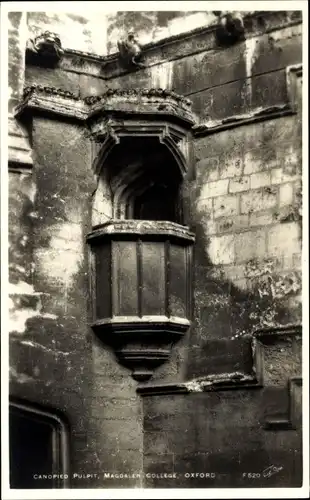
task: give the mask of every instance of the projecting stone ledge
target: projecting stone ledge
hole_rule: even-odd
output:
[[[176,223],[165,221],[157,221],[131,220],[115,220],[102,225],[98,228],[94,227],[94,230],[88,235],[88,242],[95,238],[96,239],[108,237],[109,239],[113,235],[128,235],[140,237],[150,235],[155,236],[159,239],[164,239],[167,237],[174,239],[188,240],[190,242],[194,242],[195,236],[186,226],[182,226]]]
[[[26,113],[43,112],[76,119],[81,121],[85,121],[94,117],[102,112],[112,112],[115,114],[147,115],[151,114],[154,118],[157,116],[171,116],[183,122],[189,128],[195,123],[196,119],[191,110],[191,101],[169,90],[159,88],[143,89],[139,90],[133,89],[125,90],[109,89],[103,94],[99,96],[88,96],[82,99],[80,96],[74,93],[53,87],[38,85],[32,85],[24,89],[22,101],[15,109],[15,115],[19,116]]]
[[[189,380],[176,383],[147,383],[138,387],[137,392],[143,396],[167,395],[183,393],[187,394],[214,391],[253,389],[263,389],[265,395],[263,407],[264,418],[263,418],[265,429],[281,428],[286,429],[294,428],[295,424],[297,411],[294,402],[296,387],[301,387],[302,383],[301,372],[301,341],[302,329],[301,325],[292,324],[258,330],[252,337],[253,368],[251,374],[241,371],[213,374],[193,378]],[[274,385],[282,398],[291,398],[291,413],[286,419],[278,419],[279,407],[272,411],[278,416],[269,418],[267,401],[270,387],[274,390]],[[287,380],[278,380],[277,364],[283,366],[287,358],[290,358],[291,370]],[[269,346],[273,349],[269,355],[264,352]],[[271,398],[275,398],[274,391]],[[277,404],[276,400],[272,401]]]

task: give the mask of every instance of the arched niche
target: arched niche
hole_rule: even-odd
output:
[[[125,141],[115,147],[100,170],[97,190],[94,197],[93,210],[93,226],[106,222],[110,219],[123,219],[152,220],[163,220],[183,224],[182,190],[183,174],[170,151],[157,141],[138,138]]]

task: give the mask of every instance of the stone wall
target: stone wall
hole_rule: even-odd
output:
[[[283,366],[283,342],[277,340],[273,353],[279,376],[270,379],[271,394],[253,381],[252,335],[259,329],[301,324],[301,318],[301,16],[299,12],[271,12],[248,19],[246,40],[225,49],[217,47],[213,28],[199,28],[185,37],[177,36],[169,43],[160,36],[144,51],[145,69],[128,73],[119,64],[116,56],[103,59],[68,51],[56,69],[48,69],[27,65],[24,85],[38,84],[64,89],[82,97],[101,94],[107,87],[118,88],[166,87],[191,98],[197,119],[193,142],[194,167],[189,171],[183,190],[188,225],[196,233],[193,324],[185,339],[175,347],[170,361],[157,370],[142,399],[136,392],[137,384],[89,331],[90,309],[88,254],[85,238],[91,227],[91,199],[97,186],[91,168],[90,140],[81,126],[38,116],[28,125],[34,159],[27,163],[19,150],[10,168],[10,219],[11,317],[10,354],[12,395],[59,409],[67,415],[71,425],[70,441],[73,471],[156,472],[175,471],[180,474],[178,484],[173,480],[163,486],[211,486],[213,479],[188,481],[185,472],[218,472],[217,486],[252,486],[240,476],[241,472],[259,472],[260,465],[284,464],[282,474],[272,476],[277,485],[294,486],[300,483],[300,426],[293,430],[265,430],[260,411],[269,405],[278,388],[286,421],[287,377],[300,376],[300,341],[293,342],[298,360],[293,367],[290,356]],[[64,38],[63,45],[71,49],[101,52],[98,47],[102,41],[91,33],[94,20],[78,19],[69,14],[58,19],[30,13],[27,22],[32,34],[42,27],[63,33],[74,23],[83,45],[74,46]],[[250,387],[213,393],[204,389],[200,382],[209,377],[231,377],[236,374],[243,379],[249,377],[253,383]],[[142,479],[106,481],[102,478],[72,482],[73,487],[121,487],[142,485]],[[120,22],[132,23],[125,16],[110,18],[104,47],[112,53]],[[18,22],[13,20],[11,46],[17,57],[13,75],[23,74],[21,68],[23,51],[15,44]],[[157,384],[181,384],[186,394],[158,395]],[[157,28],[159,12],[142,19],[135,17],[139,30],[146,21]],[[161,20],[170,35],[176,14],[169,20]],[[146,479],[145,486],[160,486],[164,484]],[[19,96],[22,78],[12,79],[20,85],[13,93]],[[248,462],[255,463],[256,470],[248,470]],[[178,32],[186,31],[182,19]],[[200,25],[202,17],[191,13]],[[238,464],[227,473],[231,463]]]
[[[195,391],[185,394],[154,395],[144,397],[144,457],[145,487],[170,488],[215,488],[300,487],[302,483],[302,458],[300,450],[301,439],[299,430],[280,428],[272,431],[263,428],[263,408],[266,403],[264,390],[246,388],[238,390],[208,390],[204,392]],[[287,404],[284,393],[278,390],[277,398],[274,391],[269,397],[275,401],[278,406]]]

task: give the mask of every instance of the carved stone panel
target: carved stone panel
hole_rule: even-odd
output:
[[[182,337],[190,325],[191,317],[191,265],[194,236],[186,227],[165,221],[157,222],[134,220],[118,221],[114,220],[94,230],[88,237],[92,250],[92,264],[94,285],[94,320],[92,327],[102,340],[114,347],[120,360],[133,371],[133,377],[139,380],[146,380],[151,376],[154,368],[162,363],[169,357],[172,344]]]

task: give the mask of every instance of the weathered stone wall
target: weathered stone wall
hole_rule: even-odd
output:
[[[11,280],[17,281],[12,290],[12,318],[10,338],[10,354],[11,372],[10,391],[11,395],[63,411],[70,423],[70,447],[73,473],[84,474],[83,478],[78,478],[72,483],[73,487],[99,487],[92,475],[86,478],[86,473],[93,474],[103,470],[133,469],[138,472],[142,466],[142,433],[139,402],[135,390],[136,383],[131,380],[127,371],[118,365],[111,354],[101,347],[89,332],[90,314],[88,253],[85,245],[86,235],[91,227],[91,196],[96,186],[91,166],[91,154],[90,143],[84,130],[75,125],[35,117],[32,126],[33,147],[35,155],[32,178],[15,173],[10,211],[17,221],[11,220],[11,263],[14,273]],[[26,258],[27,241],[25,233],[31,241],[31,269],[27,276],[20,277],[21,267],[18,261]],[[20,227],[24,220],[31,221],[31,232],[26,225]],[[30,183],[35,181],[35,193],[30,191]],[[137,480],[129,481],[128,487],[136,485]],[[109,487],[117,485],[112,482]]]
[[[262,408],[265,404],[263,391],[248,388],[239,390],[210,390],[206,392],[194,391],[188,394],[155,395],[144,398],[144,448],[145,486],[161,488],[215,488],[300,487],[302,483],[302,465],[300,429],[294,430],[279,429],[272,431],[264,429],[262,419]],[[279,406],[284,398],[281,393],[282,401],[278,396],[276,401]],[[275,402],[275,391],[272,396]]]
[[[250,376],[253,371],[252,349],[249,338],[258,328],[301,323],[301,75],[287,68],[301,63],[301,21],[299,12],[278,12],[259,17],[249,24],[247,40],[225,49],[218,48],[212,31],[199,31],[183,40],[181,36],[171,44],[159,42],[145,52],[146,69],[128,73],[112,58],[105,66],[102,60],[81,55],[65,56],[56,69],[27,66],[25,85],[38,84],[65,89],[83,96],[102,93],[107,87],[122,88],[166,87],[190,97],[199,122],[194,139],[195,168],[190,171],[183,190],[190,228],[196,233],[193,325],[184,340],[175,347],[170,361],[156,371],[152,383],[185,383],[212,375],[235,374]],[[239,464],[215,486],[247,486],[239,474],[253,460],[257,468],[285,462],[281,485],[293,486],[300,480],[299,451],[290,455],[290,450],[300,449],[300,431],[265,430],[261,424],[261,407],[268,405],[265,389],[254,388],[203,394],[199,383],[190,385],[192,394],[169,396],[145,396],[142,402],[128,371],[118,365],[113,354],[99,344],[88,328],[90,307],[88,253],[85,237],[91,226],[91,200],[97,185],[91,169],[90,141],[84,130],[73,124],[36,117],[28,127],[31,132],[33,151],[33,171],[22,161],[11,168],[10,206],[11,328],[11,394],[60,409],[67,415],[71,426],[71,448],[74,471],[153,472],[156,463],[156,472],[177,470],[183,475],[178,484],[173,480],[170,486],[206,486],[212,483],[188,482],[184,472],[216,472],[232,463]],[[98,47],[102,41],[90,33],[93,20],[81,21],[70,16],[46,19],[31,13],[28,18],[29,30],[35,34],[41,27],[63,33],[73,21],[84,45],[74,46],[69,39],[63,45],[73,49],[101,52]],[[279,373],[268,385],[272,388],[280,387],[280,400],[288,377],[300,375],[300,359],[289,375],[290,358],[283,363],[281,353],[287,348],[278,342],[270,355]],[[127,487],[126,480],[105,483],[102,479],[80,480],[73,487]],[[121,18],[110,18],[105,45],[112,53]],[[158,14],[144,16],[152,26],[158,27]],[[139,479],[130,481],[129,486],[142,485]],[[135,17],[138,31],[144,18]],[[162,20],[172,30],[173,15],[170,21]],[[19,74],[21,62],[19,58],[15,71]],[[289,105],[296,106],[296,115],[291,112]],[[285,440],[285,451],[280,450]]]

